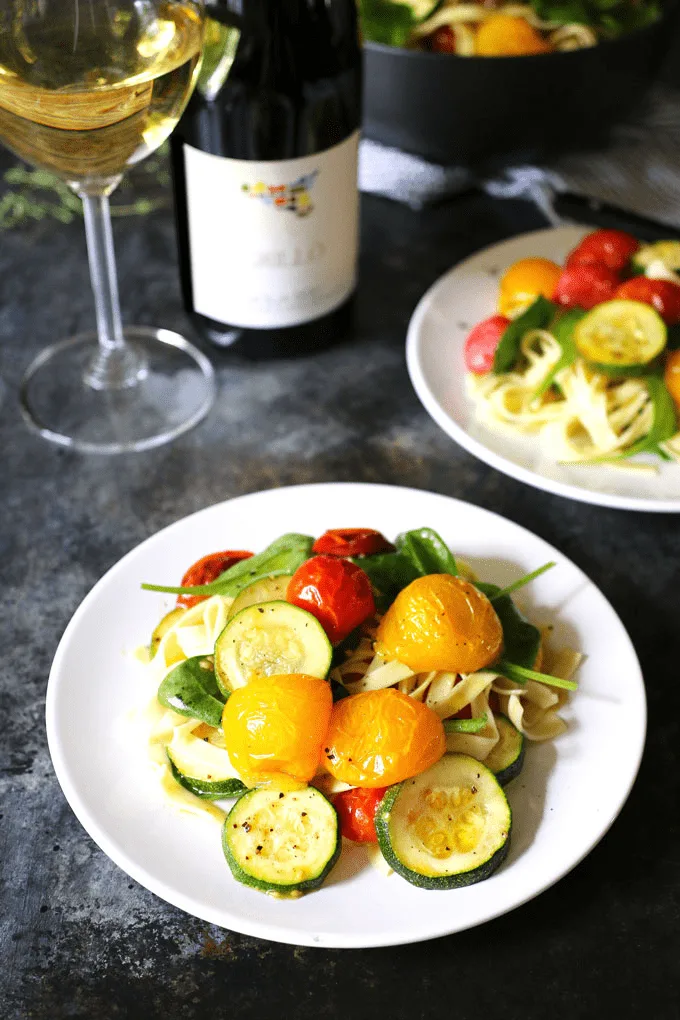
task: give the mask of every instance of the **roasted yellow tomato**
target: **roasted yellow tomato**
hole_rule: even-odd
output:
[[[246,686],[236,689],[227,700],[223,713],[223,727],[225,742],[232,764],[245,784],[251,786],[274,781],[280,786],[285,776],[299,783],[307,783],[317,771],[328,727],[332,705],[332,696],[329,684],[324,680],[304,674],[287,674],[253,678]]]
[[[416,672],[443,670],[458,673],[472,673],[487,666],[498,658],[502,645],[503,635],[501,623],[489,599],[468,581],[448,574],[434,574],[418,578],[401,591],[380,622],[375,648],[378,653],[389,659],[401,661]]]
[[[537,257],[520,260],[508,268],[501,278],[498,305],[499,313],[509,318],[516,317],[528,308],[539,295],[551,300],[562,271],[561,267],[547,259]]]
[[[324,747],[323,765],[336,779],[354,786],[369,788],[385,787],[421,773],[439,760],[447,749],[443,722],[429,707],[392,688],[350,695],[334,704]]]
[[[499,13],[486,18],[481,24],[475,36],[475,54],[489,57],[530,55],[551,52],[553,47],[523,18]]]
[[[678,411],[680,414],[680,350],[676,350],[669,353],[666,358],[664,376],[664,383],[675,404]]]

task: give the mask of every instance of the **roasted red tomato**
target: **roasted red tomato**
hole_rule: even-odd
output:
[[[495,315],[475,325],[466,339],[464,347],[464,359],[467,370],[476,374],[485,374],[493,368],[494,355],[503,334],[510,322],[504,315]]]
[[[366,528],[347,528],[345,529],[332,529],[327,531],[315,541],[311,551],[317,554],[345,557],[352,557],[394,551],[394,546],[378,531]]]
[[[428,38],[427,43],[430,50],[434,52],[449,53],[456,53],[456,45],[455,34],[450,26],[445,25],[435,30]]]
[[[570,254],[566,262],[567,268],[577,264],[601,264],[617,272],[623,271],[628,264],[631,257],[640,247],[640,242],[630,234],[618,230],[602,229],[587,235]]]
[[[349,560],[321,554],[306,561],[293,575],[287,589],[287,601],[306,610],[318,619],[332,643],[337,644],[350,634],[359,625],[375,613],[375,603],[369,579],[362,569]]]
[[[237,562],[252,556],[250,551],[237,551],[229,550],[206,555],[194,563],[183,576],[181,583],[181,587],[192,587],[211,583],[225,571]],[[184,594],[178,596],[177,604],[189,608],[209,596],[205,596]]]
[[[387,788],[383,787],[374,789],[354,788],[341,792],[332,799],[339,816],[342,836],[356,842],[365,843],[376,843],[375,817],[378,807]]]
[[[637,301],[650,305],[656,310],[667,325],[673,325],[680,322],[680,286],[670,281],[652,279],[642,276],[637,276],[620,285],[613,297]]]
[[[564,307],[578,307],[588,310],[599,304],[612,299],[620,283],[619,275],[612,269],[603,264],[589,263],[576,263],[564,269],[557,283],[554,300]]]

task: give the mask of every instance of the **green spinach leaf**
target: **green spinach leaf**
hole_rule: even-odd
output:
[[[368,576],[373,586],[377,591],[376,605],[379,611],[383,612],[391,603],[399,592],[419,576],[421,576],[413,562],[408,556],[401,552],[396,551],[355,558],[353,560]]]
[[[353,562],[360,566],[367,574],[378,594],[376,605],[379,611],[383,612],[391,603],[399,592],[417,578],[428,574],[443,573],[457,574],[455,559],[447,546],[437,532],[429,528],[419,528],[401,534],[396,541],[396,550],[392,552],[354,558]]]
[[[528,680],[532,680],[543,683],[547,685],[571,691],[578,690],[578,685],[576,682],[564,679],[515,664],[502,659],[497,666],[499,673],[516,683],[525,684]]]
[[[195,656],[182,662],[169,672],[160,684],[157,696],[161,704],[182,715],[197,719],[214,727],[220,727],[225,700],[216,683],[214,672],[206,656]]]
[[[558,361],[539,386],[533,396],[533,400],[539,400],[552,385],[558,373],[575,362],[578,356],[578,352],[573,337],[575,325],[587,314],[581,309],[575,308],[569,310],[554,323],[551,331],[561,348],[561,355]]]
[[[493,371],[498,374],[509,371],[516,363],[519,357],[521,339],[525,333],[533,329],[544,329],[555,315],[556,306],[545,298],[540,295],[530,307],[507,326],[496,349],[494,357]]]
[[[313,537],[291,533],[282,536],[260,553],[236,563],[210,584],[189,587],[142,584],[142,588],[146,590],[180,594],[237,596],[245,587],[263,578],[292,574],[310,557],[313,541]]]
[[[623,34],[646,26],[658,20],[662,12],[661,0],[638,0],[634,3],[629,0],[530,0],[533,10],[541,19],[557,24],[577,23],[587,25],[605,37],[614,38]]]
[[[398,47],[405,46],[413,28],[417,24],[417,19],[411,7],[405,3],[395,3],[390,0],[359,0],[359,8],[363,37],[370,41]]]
[[[443,721],[444,729],[446,733],[469,733],[474,734],[480,732],[487,724],[488,719],[486,712],[483,715],[466,719],[449,718]]]
[[[535,664],[541,640],[540,631],[523,616],[517,608],[509,595],[498,595],[503,590],[497,585],[476,581],[476,587],[491,599],[503,629],[503,659],[529,669]]]
[[[457,576],[457,570],[456,561],[450,550],[438,533],[430,528],[422,528],[409,531],[399,535],[396,541],[397,551],[408,557],[418,572],[418,577],[436,573],[447,573]]]

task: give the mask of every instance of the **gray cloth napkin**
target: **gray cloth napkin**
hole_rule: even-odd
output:
[[[555,193],[568,191],[610,204],[680,229],[680,92],[658,86],[634,118],[614,128],[606,149],[565,156],[544,165],[515,167],[494,178],[479,180],[467,169],[460,167],[444,167],[366,139],[361,142],[359,179],[361,191],[383,195],[419,208],[476,184],[495,197],[530,199],[543,211],[548,222],[556,225],[563,222],[551,206]]]

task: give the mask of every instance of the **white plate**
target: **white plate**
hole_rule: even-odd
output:
[[[204,920],[240,932],[286,943],[332,947],[369,947],[413,942],[466,929],[513,909],[549,887],[576,865],[605,833],[625,801],[637,772],[644,742],[646,709],[643,682],[633,646],[612,607],[581,571],[548,544],[512,522],[474,506],[439,495],[396,487],[352,484],[325,484],[278,489],[245,496],[200,511],[159,532],[128,554],[103,577],[83,601],[67,628],[54,659],[47,692],[47,729],[51,754],[61,787],[81,823],[106,854],[130,876],[167,901]],[[143,781],[129,722],[129,710],[136,703],[141,668],[131,653],[147,639],[171,597],[140,591],[141,581],[173,583],[191,562],[212,549],[228,546],[258,550],[285,531],[319,534],[329,526],[375,526],[392,538],[402,529],[432,525],[485,579],[503,585],[550,559],[558,566],[536,580],[524,601],[536,623],[555,622],[555,642],[580,649],[587,655],[579,674],[580,688],[565,712],[570,730],[554,743],[530,746],[522,775],[508,788],[515,821],[509,859],[490,880],[457,891],[437,892],[419,890],[395,875],[385,877],[364,862],[364,849],[346,843],[341,860],[322,889],[293,902],[278,901],[234,882],[223,859],[217,823],[179,813]]]
[[[625,471],[606,465],[559,465],[545,453],[538,437],[515,436],[495,431],[476,421],[472,401],[466,396],[463,346],[471,326],[495,313],[499,275],[510,265],[520,259],[535,256],[548,258],[560,263],[589,228],[570,226],[528,233],[485,249],[457,265],[434,284],[419,302],[410,322],[407,339],[407,364],[412,383],[426,410],[444,431],[469,452],[498,470],[540,489],[585,502],[622,509],[664,512],[680,512],[680,466],[651,459],[660,469],[658,474]]]

